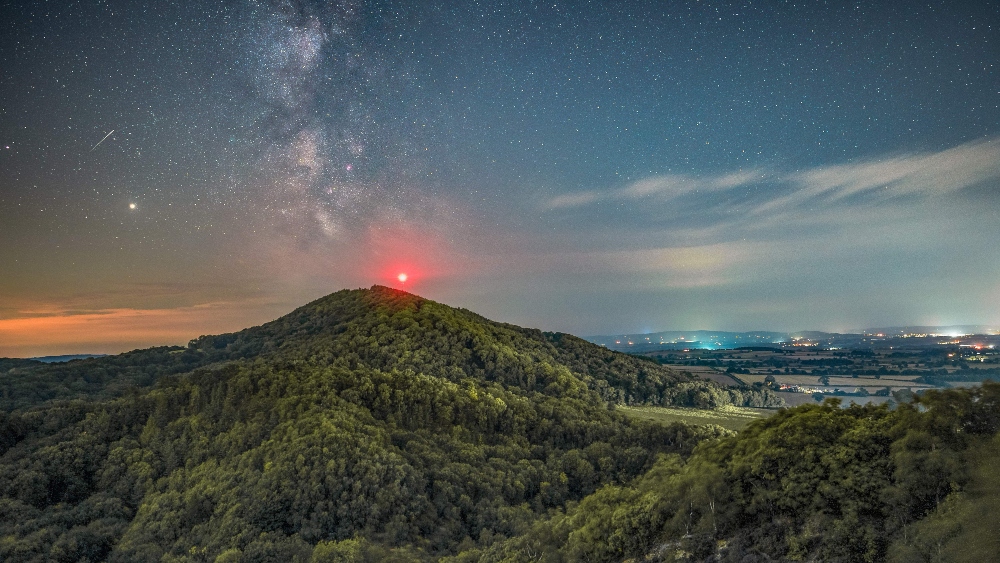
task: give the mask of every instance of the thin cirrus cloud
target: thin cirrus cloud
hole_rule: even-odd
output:
[[[707,194],[721,192],[759,181],[765,177],[765,172],[757,169],[709,177],[698,177],[680,174],[662,175],[640,180],[617,190],[605,191],[592,190],[559,195],[547,201],[543,206],[546,210],[579,207],[601,201],[653,198],[665,201],[692,194]]]
[[[759,213],[815,202],[836,204],[857,196],[872,196],[877,200],[886,200],[905,196],[928,197],[951,194],[979,184],[1000,178],[1000,139],[990,139],[971,142],[939,152],[896,156],[865,162],[816,168],[789,175],[786,179],[799,188],[791,193],[762,204],[753,211]]]
[[[640,249],[595,253],[593,261],[613,271],[627,271],[638,274],[632,283],[637,286],[673,289],[726,286],[735,282],[734,273],[745,268],[754,258],[760,250],[748,244],[733,242],[691,246]]]
[[[636,200],[665,202],[688,196],[711,196],[711,205],[726,206],[728,200],[735,199],[737,190],[765,184],[768,189],[755,191],[755,200],[741,203],[741,208],[750,215],[768,215],[804,206],[849,207],[856,201],[883,203],[894,198],[926,198],[951,194],[1000,178],[1000,139],[993,138],[969,142],[943,151],[894,155],[853,163],[818,167],[792,172],[772,172],[756,169],[712,176],[662,175],[640,180],[619,189],[602,191],[595,190],[557,195],[542,206],[547,210],[571,209],[605,201],[620,201]]]
[[[590,290],[599,288],[607,291],[662,289],[686,289],[730,286],[760,278],[759,274],[750,272],[767,254],[780,247],[780,254],[787,254],[788,247],[784,244],[765,248],[746,241],[731,241],[722,243],[610,249],[528,251],[517,256],[508,271],[516,270],[534,283],[544,279],[551,286],[570,287],[582,282]]]

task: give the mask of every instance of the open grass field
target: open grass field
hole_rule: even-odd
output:
[[[717,409],[695,409],[670,407],[624,406],[618,406],[617,409],[631,417],[646,419],[668,424],[675,422],[684,422],[698,425],[715,424],[734,431],[743,430],[750,422],[770,416],[776,410],[728,406]]]
[[[743,383],[740,380],[716,368],[704,366],[671,366],[679,371],[686,371],[697,377],[714,381],[723,385],[739,385]]]
[[[899,388],[921,389],[934,387],[930,385],[912,382],[917,376],[884,376],[880,379],[869,377],[861,377],[857,378],[847,377],[829,376],[829,385],[820,385],[818,376],[808,375],[796,375],[780,374],[774,376],[777,382],[792,385],[801,385],[811,387],[831,387],[844,388],[865,387],[872,391],[883,388],[887,386],[894,389]],[[763,382],[767,376],[766,374],[742,374],[737,376],[748,383]]]

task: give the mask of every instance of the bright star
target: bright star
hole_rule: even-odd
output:
[[[400,273],[397,277],[397,278],[401,283],[405,282],[408,278],[407,274],[405,273]]]
[[[129,209],[131,210],[135,210],[137,207],[138,206],[134,203],[130,203],[129,205]]]

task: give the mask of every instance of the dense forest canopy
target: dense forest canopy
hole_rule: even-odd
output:
[[[947,560],[957,548],[993,550],[978,518],[996,504],[997,481],[986,468],[998,460],[999,386],[925,394],[915,406],[842,408],[833,402],[784,410],[736,435],[719,427],[657,424],[625,417],[614,406],[628,404],[712,407],[725,405],[778,406],[769,390],[726,388],[562,334],[552,334],[495,322],[403,292],[377,287],[331,294],[270,323],[232,334],[200,337],[185,347],[157,348],[48,366],[19,360],[0,364],[0,560],[9,561],[423,561],[822,560],[826,561]]]
[[[454,561],[621,561],[625,560],[761,562],[765,561],[916,562],[994,561],[1000,550],[1000,541],[993,528],[995,510],[1000,504],[1000,479],[995,470],[1000,460],[1000,384],[986,382],[982,388],[927,392],[916,401],[891,411],[886,405],[842,407],[836,399],[781,411],[770,418],[753,423],[739,435],[702,442],[691,456],[662,455],[647,473],[625,486],[610,484],[547,519],[536,522],[528,533],[465,554]]]

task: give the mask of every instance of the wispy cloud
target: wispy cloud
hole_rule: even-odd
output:
[[[751,261],[758,251],[746,244],[736,243],[626,250],[617,252],[609,251],[594,254],[593,261],[615,271],[627,271],[637,273],[643,285],[661,288],[681,288],[714,287],[729,285],[735,281],[734,274]]]
[[[845,207],[861,204],[883,203],[892,199],[914,198],[918,200],[952,194],[987,182],[1000,180],[1000,137],[969,142],[944,151],[890,155],[858,162],[791,171],[773,171],[760,169],[742,170],[724,174],[700,176],[680,175],[661,175],[643,179],[617,189],[562,194],[549,200],[543,207],[550,210],[580,207],[603,201],[643,201],[652,204],[667,202],[686,196],[713,196],[702,205],[724,207],[739,199],[742,211],[758,216],[806,206]],[[747,200],[747,188],[753,186],[762,188],[753,192],[753,197]]]
[[[563,194],[555,197],[547,201],[544,206],[547,209],[553,209],[575,207],[587,205],[605,198],[600,191],[585,191],[581,192]]]
[[[871,196],[876,202],[906,196],[922,198],[951,194],[988,181],[1000,179],[1000,139],[991,139],[967,143],[954,148],[934,153],[899,155],[871,161],[815,168],[788,175],[784,178],[798,188],[790,194],[775,198],[758,206],[753,212],[759,213],[811,203],[838,204],[856,196]]]
[[[775,246],[766,248],[747,242],[733,242],[679,246],[578,250],[574,251],[550,249],[543,251],[532,250],[520,255],[505,269],[529,273],[536,284],[540,278],[557,285],[583,278],[607,288],[632,289],[694,288],[719,287],[747,281],[747,268],[761,259],[763,254],[774,252]],[[782,246],[782,252],[787,251],[788,246]]]
[[[680,174],[662,175],[639,180],[619,189],[600,191],[594,190],[562,194],[547,201],[543,207],[550,210],[554,209],[579,207],[606,200],[637,200],[647,198],[666,201],[691,194],[705,194],[723,192],[744,185],[760,182],[766,175],[760,168],[714,176],[700,177]]]

